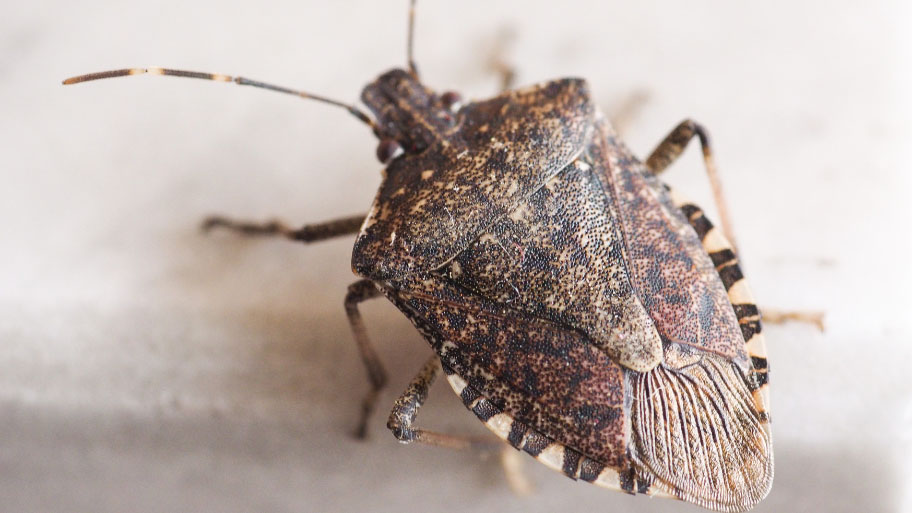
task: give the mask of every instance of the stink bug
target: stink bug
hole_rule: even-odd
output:
[[[369,214],[294,229],[281,222],[255,224],[213,216],[203,224],[208,229],[219,227],[251,235],[275,235],[306,242],[357,233],[351,267],[363,279],[351,285],[344,304],[372,386],[363,403],[358,433],[361,437],[387,375],[369,341],[358,311],[359,302],[384,295],[410,319],[435,352],[394,406],[387,425],[399,440],[455,447],[471,445],[471,439],[423,430],[412,425],[434,379],[442,372],[467,407],[499,438],[568,476],[629,493],[677,498],[721,511],[744,511],[767,495],[774,477],[767,394],[767,366],[758,312],[740,270],[730,237],[711,225],[699,208],[682,200],[657,178],[695,135],[700,141],[727,235],[728,231],[706,132],[693,121],[681,122],[644,162],[634,157],[593,103],[585,80],[563,79],[505,92],[489,100],[463,103],[455,93],[437,94],[421,82],[412,55],[413,0],[409,19],[408,68],[390,70],[365,87],[361,97],[372,116],[349,104],[240,77],[156,68],[102,72],[68,79],[65,84],[146,72],[232,82],[301,96],[343,107],[372,128],[379,141],[377,157],[387,167]]]

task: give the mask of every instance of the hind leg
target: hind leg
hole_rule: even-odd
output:
[[[825,332],[824,317],[824,313],[819,311],[791,311],[766,308],[761,308],[762,320],[767,323],[778,324],[782,324],[791,321],[804,323],[813,325],[821,332]]]

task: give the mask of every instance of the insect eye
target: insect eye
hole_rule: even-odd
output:
[[[376,151],[376,155],[379,161],[384,164],[387,164],[400,155],[404,153],[404,149],[400,143],[394,139],[382,139],[378,145]]]
[[[448,91],[441,96],[441,101],[446,108],[452,112],[457,112],[461,108],[462,104],[462,96],[457,92],[452,91]]]

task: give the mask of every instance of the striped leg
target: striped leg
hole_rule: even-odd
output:
[[[494,440],[483,439],[466,436],[445,434],[414,427],[413,424],[421,407],[427,398],[430,387],[436,379],[442,369],[439,358],[435,353],[425,364],[396,402],[390,414],[387,426],[398,440],[404,443],[418,442],[440,447],[455,449],[478,448],[490,447],[492,443],[497,444]]]
[[[647,159],[645,164],[653,174],[657,175],[663,171],[677,159],[694,136],[698,137],[701,143],[705,166],[721,221],[724,235],[734,249],[736,246],[721,185],[713,158],[708,133],[703,127],[692,120],[688,119],[679,124],[656,148]]]
[[[299,229],[294,229],[278,219],[260,223],[234,220],[219,216],[212,216],[205,219],[201,225],[202,231],[207,232],[215,228],[223,228],[247,236],[280,236],[292,240],[304,242],[313,242],[350,234],[357,233],[367,214],[363,214],[320,223],[305,225]]]
[[[350,285],[345,300],[345,307],[353,335],[366,368],[371,387],[362,400],[361,414],[359,422],[354,434],[358,438],[365,438],[367,431],[367,421],[374,408],[379,393],[385,385],[387,380],[387,374],[379,358],[370,341],[357,305],[362,302],[380,296],[382,292],[369,280],[361,280]]]

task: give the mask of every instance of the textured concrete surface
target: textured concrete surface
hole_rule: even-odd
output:
[[[8,3],[0,20],[0,219],[0,510],[13,512],[230,511],[699,511],[682,503],[623,496],[574,482],[527,462],[539,492],[528,498],[511,494],[495,461],[432,448],[399,446],[384,428],[386,409],[430,351],[404,318],[382,300],[364,306],[365,319],[393,376],[364,443],[349,438],[365,382],[341,307],[349,272],[350,240],[311,246],[198,235],[196,223],[213,211],[254,219],[278,216],[298,224],[366,211],[380,176],[370,132],[338,109],[266,92],[188,80],[140,76],[65,88],[59,82],[72,74],[133,65],[159,65],[240,74],[354,101],[362,85],[387,68],[404,64],[405,0],[392,2],[158,3],[77,2]],[[508,52],[523,84],[566,75],[586,76],[604,109],[613,112],[638,90],[650,97],[626,129],[631,146],[644,155],[682,118],[693,117],[711,129],[748,275],[763,305],[827,311],[827,333],[799,325],[769,326],[777,476],[772,494],[756,511],[907,511],[911,510],[912,396],[908,382],[910,352],[909,191],[908,141],[912,135],[910,8],[903,2],[603,2],[448,2],[421,0],[418,13],[417,58],[427,83],[480,98],[497,89],[486,64],[504,26],[517,34]],[[434,389],[422,422],[438,429],[479,433],[485,431],[444,386]],[[711,203],[698,152],[691,149],[667,175],[666,180],[707,206]]]

